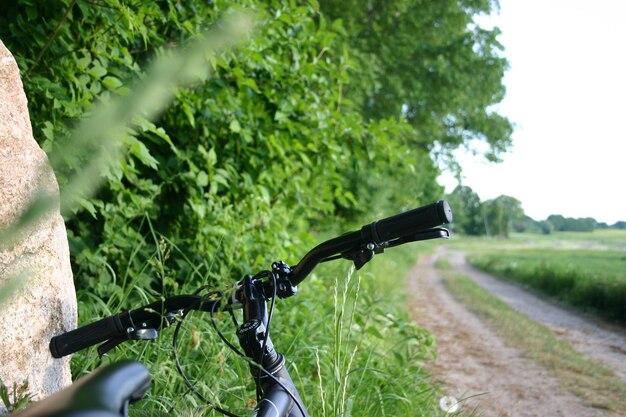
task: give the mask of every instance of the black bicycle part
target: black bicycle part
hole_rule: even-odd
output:
[[[156,331],[175,322],[190,307],[197,310],[209,311],[213,303],[219,303],[219,300],[213,300],[209,297],[202,297],[194,295],[180,295],[152,303],[140,308],[111,316],[52,338],[49,346],[52,357],[59,358],[65,356],[94,345],[105,342],[99,351],[100,355],[122,342],[135,338],[138,333],[149,329]]]
[[[100,368],[81,378],[72,385],[45,399],[36,403],[25,410],[10,415],[16,417],[128,417],[128,403],[139,400],[150,386],[150,376],[146,367],[137,361],[122,361]]]
[[[350,232],[322,243],[307,253],[302,259],[291,271],[288,278],[291,284],[295,286],[302,282],[317,265],[325,259],[340,255],[349,259],[352,255],[356,267],[359,268],[369,261],[380,247],[390,247],[413,241],[411,237],[425,232],[429,229],[451,222],[453,218],[451,209],[448,203],[444,200],[370,223],[357,231]],[[357,252],[358,258],[353,254]]]
[[[368,224],[357,231],[351,232],[322,243],[307,253],[293,269],[281,261],[273,264],[272,269],[252,277],[248,276],[240,283],[238,289],[222,308],[230,311],[243,306],[245,322],[237,328],[239,341],[251,364],[250,371],[261,394],[256,416],[265,417],[276,415],[276,411],[292,417],[309,417],[307,412],[284,365],[284,357],[274,350],[269,334],[269,320],[265,300],[293,296],[297,291],[297,285],[321,262],[341,258],[351,259],[359,269],[383,249],[414,241],[449,237],[448,230],[435,227],[452,221],[452,212],[447,202],[441,201],[433,204],[415,209]],[[124,341],[132,339],[154,339],[160,328],[181,320],[192,310],[214,312],[221,307],[220,301],[212,296],[182,295],[155,302],[138,309],[111,316],[88,325],[52,338],[50,344],[50,351],[56,359],[93,345],[104,342],[98,350],[101,355]],[[213,324],[220,336],[232,349],[241,354],[219,331],[212,317]],[[269,276],[272,281],[262,281]],[[222,410],[225,415],[234,415]]]
[[[334,259],[337,255],[352,260],[357,268],[361,267],[385,248],[425,238],[448,237],[446,229],[427,230],[436,226],[453,221],[450,207],[446,201],[440,201],[374,222],[362,227],[359,231],[350,232],[322,243],[307,253],[293,269],[283,262],[274,263],[272,272],[277,274],[276,288],[266,285],[266,294],[269,298],[274,290],[279,298],[288,297],[296,293],[298,284],[321,262],[328,259]],[[161,326],[172,324],[183,311],[191,306],[195,309],[209,311],[213,302],[220,302],[196,296],[180,295],[152,303],[142,308],[114,315],[52,338],[50,342],[50,350],[53,357],[59,358],[100,343],[104,343],[98,351],[101,355],[124,341],[135,338],[153,338]]]
[[[274,349],[269,332],[271,316],[267,313],[268,283],[260,280],[256,280],[248,275],[241,284],[238,291],[238,298],[244,306],[243,312],[244,322],[237,330],[237,335],[241,346],[245,354],[250,360],[250,372],[254,379],[258,390],[261,394],[261,398],[257,405],[256,416],[260,417],[279,416],[302,417],[310,417],[286,368],[284,357]],[[280,274],[290,272],[284,263],[275,263],[273,276],[269,286],[272,292],[271,296],[276,296],[276,283]]]

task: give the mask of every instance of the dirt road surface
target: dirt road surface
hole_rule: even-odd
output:
[[[415,296],[410,306],[418,323],[435,334],[438,341],[438,358],[429,369],[442,385],[446,393],[460,400],[464,399],[462,409],[469,412],[476,409],[481,416],[521,417],[570,416],[584,417],[611,416],[607,411],[590,407],[577,397],[563,389],[560,384],[539,365],[524,356],[522,352],[506,345],[501,338],[490,330],[472,313],[450,295],[442,282],[440,272],[435,267],[436,258],[443,255],[450,261],[455,269],[471,277],[479,284],[508,303],[519,312],[545,324],[583,353],[614,370],[617,375],[626,375],[626,335],[618,330],[603,327],[575,315],[571,312],[551,305],[515,286],[498,281],[466,264],[464,254],[460,252],[445,253],[443,248],[432,255],[424,256],[411,272],[407,284],[408,291]]]

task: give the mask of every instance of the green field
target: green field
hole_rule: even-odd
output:
[[[588,233],[556,233],[547,236],[543,235],[519,234],[508,240],[473,240],[461,239],[460,244],[473,253],[469,257],[470,263],[501,278],[515,281],[582,310],[590,311],[613,321],[626,324],[626,231],[607,230]]]

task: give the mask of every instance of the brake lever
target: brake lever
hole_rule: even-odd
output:
[[[433,228],[411,235],[406,236],[386,243],[383,248],[394,247],[403,244],[413,242],[434,239],[440,238],[449,239],[451,235],[448,229],[442,228]]]
[[[336,259],[341,258],[347,259],[353,261],[356,270],[360,270],[363,266],[373,259],[374,255],[382,252],[380,245],[376,245],[372,243],[366,244],[368,245],[358,247],[350,251],[342,253],[342,254],[334,258]]]
[[[359,270],[377,254],[383,253],[386,248],[398,246],[406,243],[441,238],[450,239],[450,233],[448,229],[442,228],[433,228],[411,235],[377,245],[372,243],[354,249],[354,250],[346,252],[336,257],[328,258],[327,260],[336,259],[340,257],[353,261],[356,269]]]
[[[122,335],[107,341],[98,346],[97,350],[99,357],[100,358],[101,358],[108,352],[129,339],[126,335]]]

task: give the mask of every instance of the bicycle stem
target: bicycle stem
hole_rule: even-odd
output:
[[[274,347],[268,332],[267,300],[274,295],[274,289],[266,282],[254,279],[248,274],[240,284],[237,294],[238,301],[242,304],[244,323],[238,328],[237,333],[241,347],[246,355],[251,361],[250,366],[250,372],[254,379],[258,390],[264,394],[256,409],[257,416],[280,415],[298,417],[308,417],[308,413],[285,366],[285,359],[283,355],[275,351]],[[272,266],[278,276],[288,273],[290,267],[280,261]],[[270,284],[280,286],[279,281]],[[266,293],[272,291],[271,295]],[[298,402],[297,406],[294,401]]]

